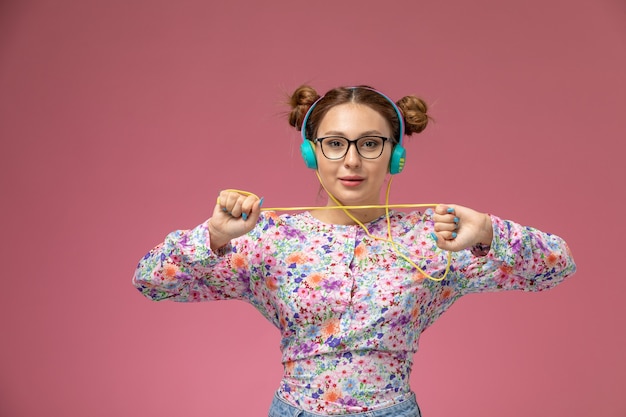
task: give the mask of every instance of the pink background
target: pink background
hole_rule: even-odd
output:
[[[240,187],[265,197],[267,207],[319,204],[317,178],[300,162],[298,134],[284,121],[284,94],[306,81],[322,91],[341,84],[371,84],[394,98],[416,93],[430,102],[436,123],[408,143],[407,168],[393,183],[393,203],[449,202],[462,204],[561,235],[569,242],[580,270],[558,289],[540,294],[506,293],[467,296],[423,335],[411,380],[425,417],[464,416],[626,416],[626,283],[623,265],[625,171],[623,145],[626,134],[626,6],[622,0],[432,1],[125,1],[4,1],[0,5],[1,270],[0,416],[264,416],[281,374],[278,332],[248,305],[238,301],[198,304],[155,303],[143,298],[129,283],[137,261],[171,230],[192,227],[208,217],[219,189]]]

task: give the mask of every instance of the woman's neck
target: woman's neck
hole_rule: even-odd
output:
[[[327,207],[333,207],[326,210],[322,209],[312,211],[311,215],[315,218],[325,223],[331,224],[348,225],[354,225],[359,224],[353,219],[355,219],[362,223],[368,223],[380,217],[385,214],[385,208],[353,209],[347,210],[353,218],[351,218],[344,210],[337,208],[332,202]]]

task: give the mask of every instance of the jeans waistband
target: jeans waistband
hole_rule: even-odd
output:
[[[414,393],[408,399],[396,404],[371,411],[346,414],[346,416],[355,417],[422,417]],[[288,403],[276,393],[273,399],[268,416],[271,417],[319,417],[324,415],[303,410]]]

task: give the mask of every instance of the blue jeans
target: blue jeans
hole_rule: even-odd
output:
[[[422,417],[414,395],[409,399],[401,402],[397,404],[373,411],[368,411],[364,412],[347,414],[346,416],[353,417]],[[271,417],[318,417],[323,415],[302,410],[285,402],[278,394],[275,394],[270,409],[268,416]]]

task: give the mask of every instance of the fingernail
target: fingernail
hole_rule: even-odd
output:
[[[452,213],[454,212],[454,208],[450,207],[447,209],[447,213]]]
[[[457,233],[455,231],[454,233],[453,231],[452,236],[453,239],[457,237]]]
[[[248,216],[247,213],[242,213],[242,217],[244,221],[247,220]]]
[[[431,232],[430,235],[433,240],[436,241],[438,240],[438,238],[434,232]]]
[[[259,201],[259,208],[261,208],[264,200],[264,197],[261,197]]]
[[[457,217],[454,218],[454,223],[458,223],[457,224],[459,223],[459,218]]]

